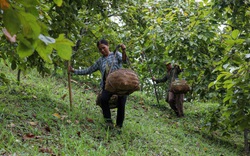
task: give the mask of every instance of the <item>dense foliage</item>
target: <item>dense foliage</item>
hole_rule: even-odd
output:
[[[226,132],[239,128],[246,131],[250,127],[249,80],[249,63],[250,55],[249,51],[250,41],[249,35],[250,7],[250,2],[239,0],[205,0],[198,2],[194,0],[177,1],[125,0],[126,1],[110,0],[99,1],[95,0],[56,0],[52,1],[44,0],[40,1],[34,0],[23,1],[7,0],[1,0],[1,27],[5,27],[12,35],[17,34],[17,43],[10,44],[2,36],[0,52],[0,59],[11,63],[11,68],[25,71],[35,67],[43,74],[51,71],[47,65],[54,64],[54,70],[65,70],[65,60],[71,59],[74,67],[85,67],[90,65],[99,57],[95,43],[101,38],[109,39],[111,49],[123,41],[127,46],[127,53],[131,62],[131,67],[136,70],[141,80],[142,91],[148,94],[153,94],[153,86],[150,80],[152,70],[154,76],[163,76],[165,69],[163,63],[166,59],[170,59],[185,69],[183,75],[192,87],[192,91],[187,96],[189,100],[213,100],[221,103],[211,122],[212,128],[222,128]],[[160,99],[164,97],[165,86],[157,86],[160,94]],[[0,84],[8,82],[5,73],[0,74]],[[90,81],[97,82],[96,78]],[[95,72],[94,76],[100,74]]]

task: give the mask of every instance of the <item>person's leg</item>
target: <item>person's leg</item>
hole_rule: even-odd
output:
[[[175,97],[174,93],[169,91],[168,94],[168,102],[170,106],[174,111],[176,114],[177,116],[178,114],[176,113],[178,113],[175,102]]]
[[[182,108],[181,103],[182,105],[181,98],[181,94],[175,94],[175,103],[177,110],[177,116],[180,117],[182,116],[182,112],[181,114]]]
[[[125,116],[125,106],[127,98],[127,96],[120,96],[118,97],[117,106],[118,106],[117,109],[117,113],[116,126],[120,127],[120,129],[123,125],[123,123]]]
[[[178,111],[178,115],[179,117],[183,117],[184,116],[183,107],[184,98],[184,94],[176,94],[176,106]]]
[[[111,93],[105,90],[102,91],[101,100],[101,106],[105,122],[110,123],[112,123],[111,114],[111,112],[109,106],[109,100],[112,95]]]
[[[180,94],[180,112],[181,114],[179,115],[184,116],[183,106],[184,100],[184,94]]]

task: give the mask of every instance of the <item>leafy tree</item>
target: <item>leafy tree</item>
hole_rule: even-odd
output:
[[[111,49],[115,49],[116,45],[123,42],[127,45],[127,51],[131,64],[125,68],[132,67],[138,74],[141,80],[142,91],[148,94],[152,94],[151,70],[156,77],[165,74],[164,60],[171,59],[185,70],[181,77],[187,79],[193,90],[188,95],[189,100],[204,100],[219,101],[220,105],[217,112],[213,112],[214,116],[211,120],[211,130],[218,128],[225,130],[225,134],[233,130],[239,129],[247,132],[249,128],[249,70],[249,61],[250,57],[249,50],[250,41],[249,36],[249,25],[250,5],[248,1],[236,0],[204,0],[200,2],[193,0],[178,1],[130,0],[121,1],[115,0],[106,0],[102,1],[92,0],[59,0],[27,1],[1,0],[2,18],[1,26],[6,28],[12,35],[16,34],[18,43],[14,44],[7,43],[6,40],[1,40],[1,49],[0,58],[4,61],[11,64],[11,68],[25,71],[31,68],[36,68],[44,74],[50,71],[47,67],[48,63],[53,64],[55,70],[65,69],[65,60],[71,59],[74,67],[83,67],[91,65],[99,56],[96,47],[96,41],[102,38],[109,39]],[[162,99],[165,94],[165,86],[157,86]],[[0,78],[3,83],[8,82],[5,75],[1,73]],[[92,83],[99,81],[91,77],[82,77],[83,81],[89,78]]]
[[[50,37],[48,34],[48,29],[44,23],[42,23],[39,19],[43,17],[39,15],[39,10],[41,9],[38,1],[9,1],[11,2],[5,0],[1,1],[2,17],[1,15],[2,21],[1,25],[6,28],[11,35],[17,35],[17,42],[14,49],[15,50],[14,55],[9,55],[8,52],[1,51],[1,58],[8,58],[11,62],[11,66],[13,70],[17,68],[24,71],[30,68],[36,67],[42,74],[49,71],[45,66],[45,62],[51,62],[51,56],[53,51],[56,51],[57,53],[62,59],[69,60],[72,52],[71,47],[73,46],[72,42],[65,38],[62,34],[58,35],[55,39]],[[9,44],[2,44],[4,49],[8,49]],[[61,1],[56,1],[57,5],[61,5]],[[8,48],[4,48],[5,45]]]
[[[250,72],[249,63],[250,54],[249,51],[249,31],[250,33],[249,24],[249,9],[250,3],[246,1],[217,1],[214,6],[216,12],[217,17],[223,21],[226,26],[224,30],[224,34],[222,38],[222,43],[224,48],[222,52],[223,56],[219,62],[215,63],[216,67],[215,71],[220,73],[215,81],[210,83],[209,87],[215,86],[218,89],[224,88],[225,92],[223,95],[223,101],[221,101],[221,105],[218,111],[214,116],[216,122],[212,122],[212,128],[217,128],[219,127],[224,130],[225,134],[228,134],[229,131],[236,130],[244,130],[245,144],[245,148],[246,154],[249,154],[249,149],[248,136],[250,124],[250,111],[249,98],[250,100],[249,91],[249,70]],[[222,16],[217,12],[222,11]]]

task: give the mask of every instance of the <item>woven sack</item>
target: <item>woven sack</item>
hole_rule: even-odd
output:
[[[116,94],[112,95],[112,96],[109,101],[109,108],[112,109],[117,108],[118,95],[114,95]],[[96,103],[97,105],[101,107],[102,106],[101,103],[101,97],[102,91],[100,91],[97,96]]]
[[[171,84],[170,91],[171,91],[177,94],[186,94],[189,90],[190,92],[190,88],[188,84],[187,85],[187,81],[182,79],[183,80],[176,79],[178,80],[174,80]]]
[[[128,95],[136,91],[140,90],[140,84],[139,79],[137,75],[133,70],[129,69],[119,69],[109,74],[106,80],[105,86],[105,90],[110,91],[108,92],[114,93],[118,95]]]

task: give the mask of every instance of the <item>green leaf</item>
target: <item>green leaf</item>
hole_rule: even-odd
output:
[[[224,103],[231,99],[233,97],[229,96],[227,96],[223,99],[223,103]]]
[[[231,115],[232,111],[229,109],[226,110],[228,111],[225,111],[222,115],[226,117],[227,118]]]
[[[58,55],[63,59],[68,60],[70,60],[72,53],[72,46],[74,46],[73,42],[72,42],[69,40],[63,37],[65,36],[62,34],[61,33],[57,39],[56,38],[56,43],[52,44],[53,48],[57,50]]]
[[[225,77],[224,78],[224,79],[228,79],[230,77],[234,75],[230,72],[225,72],[227,73]]]
[[[23,28],[23,34],[26,38],[30,38],[37,39],[41,31],[41,29],[38,23],[37,22],[36,17],[31,14],[23,12],[21,12],[22,20],[21,20]]]
[[[36,17],[40,16],[39,15],[39,10],[36,10],[38,9],[34,6],[32,6],[25,9],[29,11],[28,12]]]
[[[68,39],[64,37],[64,34],[60,34],[58,38],[56,40],[57,43],[60,43],[58,42],[69,45],[70,46],[74,46],[74,43]]]
[[[217,81],[219,81],[222,77],[227,76],[225,74],[222,74],[218,75],[218,76],[216,80]]]
[[[234,41],[236,42],[234,43],[241,44],[246,41],[243,39],[238,39]]]
[[[225,43],[231,46],[232,46],[236,43],[235,40],[229,39],[224,41],[226,42]]]
[[[235,29],[232,33],[231,37],[232,35],[232,39],[236,40],[238,38],[240,31],[237,29]]]
[[[40,3],[36,0],[19,0],[17,1],[23,5],[23,6],[28,7],[37,5]]]
[[[62,5],[63,1],[64,0],[52,0],[55,2],[53,3],[57,3],[55,4],[60,7]]]
[[[21,42],[20,41],[17,48],[17,52],[20,57],[20,58],[24,58],[29,56],[33,54],[34,50],[34,48],[30,47],[28,47],[24,44]]]
[[[72,53],[72,47],[65,44],[56,44],[55,50],[56,49],[58,54],[61,58],[66,60],[70,60]]]
[[[27,47],[32,47],[32,46],[31,42],[22,35],[18,35],[17,38],[19,38],[19,41]]]
[[[212,81],[214,82],[209,83],[208,88],[210,88],[215,85],[216,81]]]
[[[12,9],[12,8],[5,10],[3,15],[3,19],[4,25],[8,31],[11,35],[17,34],[18,30],[19,31],[21,23],[20,22],[19,17],[17,11]]]
[[[240,64],[244,63],[244,59],[243,61],[240,56],[238,54],[234,54],[232,57],[233,62],[239,64]]]
[[[38,44],[37,48],[36,49],[36,50],[41,57],[42,57],[44,61],[51,63],[52,63],[52,61],[50,57],[50,53],[51,54],[53,49],[50,45],[46,45],[46,44],[40,41]]]
[[[238,117],[235,118],[236,122],[240,122],[244,120],[245,120],[246,117],[244,117],[246,116],[241,114],[245,114],[240,110],[235,111],[234,114]]]
[[[162,22],[162,18],[160,17],[158,18],[156,19],[158,20],[156,20],[158,24],[161,24]]]
[[[230,79],[231,80],[226,80],[224,83],[224,88],[227,88],[229,90],[232,86],[233,88],[234,84],[232,80]]]
[[[21,58],[27,57],[33,54],[33,53],[37,46],[37,40],[30,39],[24,38],[21,34],[19,37],[19,43],[17,48],[17,52]]]
[[[1,73],[0,74],[0,82],[2,82],[6,84],[9,84],[10,82],[10,81],[6,76],[5,74]]]
[[[242,60],[240,56],[238,55],[240,54],[235,53],[237,54],[234,54],[232,58],[234,62],[235,61],[238,63],[243,63],[245,61],[243,60]]]
[[[250,11],[248,10],[247,10],[245,15],[248,16],[250,16]]]

